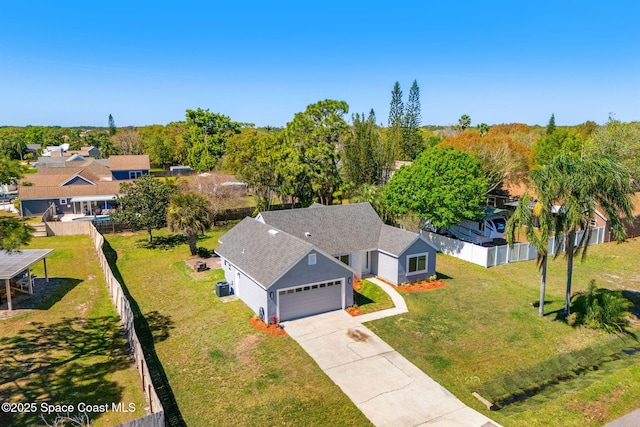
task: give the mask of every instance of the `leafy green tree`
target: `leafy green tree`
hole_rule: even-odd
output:
[[[409,96],[404,115],[403,122],[402,159],[413,160],[424,147],[424,142],[420,131],[421,119],[420,91],[416,80],[415,79],[409,91]]]
[[[150,161],[153,165],[158,166],[164,169],[168,169],[171,165],[179,163],[176,160],[176,149],[177,145],[169,134],[168,129],[161,125],[152,125],[140,128],[139,131],[144,153],[149,155]]]
[[[116,134],[117,130],[113,116],[110,113],[108,119],[108,120],[109,136],[113,136]]]
[[[203,171],[212,170],[225,152],[225,143],[229,137],[240,132],[240,127],[238,123],[232,121],[227,116],[199,108],[196,110],[186,110],[186,124],[187,128],[183,137],[188,147],[187,161],[191,167],[199,171]]]
[[[458,122],[458,129],[463,132],[471,125],[471,119],[468,115],[464,114],[460,118]]]
[[[118,151],[111,140],[108,135],[105,131],[96,129],[89,132],[83,137],[83,143],[89,146],[94,146],[100,150],[100,154],[102,158],[107,158],[114,154],[118,154]]]
[[[556,129],[555,118],[553,112],[549,120],[548,124],[546,128],[546,135],[550,135],[554,133]]]
[[[171,197],[174,193],[174,189],[166,184],[150,175],[144,175],[135,181],[125,182],[120,185],[120,190],[124,195],[116,198],[121,208],[112,215],[115,221],[123,222],[135,230],[146,229],[148,234],[148,241],[151,243],[153,239],[152,234],[152,229],[159,229],[166,225],[166,209]]]
[[[587,243],[591,237],[592,229],[589,225],[596,215],[596,210],[604,213],[607,218],[614,240],[621,242],[626,238],[625,220],[631,218],[633,210],[631,199],[634,189],[627,169],[619,163],[607,157],[592,159],[579,157],[568,153],[562,153],[545,166],[542,172],[541,185],[538,202],[543,204],[545,210],[552,211],[555,205],[559,207],[554,218],[554,230],[556,236],[567,236],[563,239],[556,239],[556,257],[560,251],[562,240],[566,240],[565,253],[567,261],[567,282],[565,298],[565,314],[570,315],[572,275],[574,257],[581,255],[583,261],[587,254]],[[584,231],[580,240],[576,245],[576,233],[580,230]]]
[[[579,154],[582,150],[584,142],[576,131],[565,129],[556,129],[556,130],[535,142],[533,148],[534,157],[538,165],[543,165],[548,163],[555,157],[561,153],[566,153]]]
[[[0,216],[0,250],[14,251],[19,250],[21,246],[25,245],[31,240],[34,229],[16,218]],[[0,184],[7,184],[14,183],[23,175],[24,169],[19,162],[0,157]]]
[[[393,148],[383,139],[379,128],[376,124],[375,110],[371,109],[368,117],[356,113],[353,117],[353,122],[350,132],[345,139],[342,154],[342,171],[345,179],[358,187],[363,184],[382,185],[386,183],[393,167]]]
[[[207,198],[199,193],[191,192],[175,194],[171,199],[167,211],[167,223],[171,231],[179,231],[183,233],[187,239],[192,257],[197,254],[197,236],[207,230],[211,224],[210,215]]]
[[[624,165],[630,172],[632,176],[636,181],[640,182],[640,122],[635,122],[625,123],[610,117],[606,125],[596,129],[585,143],[583,151],[584,155],[590,158],[595,158],[606,156],[616,159]]]
[[[305,205],[311,203],[310,196],[316,196],[321,203],[328,205],[332,204],[333,199],[342,188],[342,181],[338,171],[339,154],[338,149],[342,144],[345,136],[348,131],[348,126],[343,116],[348,113],[348,105],[345,101],[324,100],[308,106],[304,112],[295,114],[293,121],[288,123],[282,134],[283,141],[293,151],[285,151],[285,156],[290,165],[281,169],[288,182],[285,186],[291,190],[291,194]]]
[[[223,167],[233,172],[236,177],[252,187],[257,198],[256,203],[258,210],[269,210],[272,196],[279,191],[279,177],[277,173],[283,158],[283,142],[270,133],[264,133],[254,129],[246,129],[239,134],[232,136],[227,142],[227,148],[224,160]]]
[[[404,166],[394,174],[384,191],[384,202],[390,211],[399,214],[415,213],[436,227],[449,227],[465,219],[479,219],[482,215],[481,205],[486,198],[488,182],[484,175],[480,161],[472,155],[449,148],[436,147],[423,151],[410,166]]]
[[[10,159],[23,159],[23,154],[26,149],[25,131],[23,128],[15,127],[4,127],[0,129],[0,155]]]

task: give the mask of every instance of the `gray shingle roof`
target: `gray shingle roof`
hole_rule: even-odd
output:
[[[251,218],[247,217],[232,229],[220,238],[221,245],[216,249],[216,253],[233,263],[234,265],[266,288],[287,271],[307,253],[314,246],[310,244],[284,232],[271,233],[268,231],[276,229],[272,226],[263,224]]]
[[[380,231],[384,224],[369,203],[357,203],[344,205],[322,206],[315,206],[311,208],[264,212],[260,214],[265,223],[275,227],[316,246],[332,255],[346,254],[350,252],[375,249],[379,247]],[[306,233],[311,233],[308,237]]]
[[[416,233],[383,224],[379,234],[378,249],[382,251],[386,252],[395,256],[399,256],[418,236]]]

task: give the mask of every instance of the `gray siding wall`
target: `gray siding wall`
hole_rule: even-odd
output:
[[[436,250],[428,244],[421,240],[417,240],[403,253],[402,253],[398,259],[398,277],[399,283],[402,283],[413,280],[418,280],[426,278],[436,273]],[[420,253],[427,253],[427,271],[423,273],[413,274],[407,274],[407,258],[412,255]]]
[[[394,257],[383,252],[377,252],[377,272],[377,276],[393,284],[398,285],[398,273],[399,269],[398,264],[398,259]]]
[[[333,280],[343,279],[345,291],[345,307],[353,305],[353,287],[349,279],[353,278],[353,272],[341,264],[339,261],[330,259],[315,251],[310,251],[316,254],[316,265],[308,265],[308,255],[306,256],[294,266],[270,287],[267,292],[268,304],[268,314],[269,318],[277,314],[277,291],[281,289],[309,283],[318,283]],[[273,291],[273,297],[270,296]]]
[[[259,314],[260,307],[264,308],[266,315],[267,311],[267,294],[264,288],[259,285],[241,271],[237,270],[234,266],[227,261],[227,266],[224,265],[226,260],[223,257],[222,262],[225,275],[225,280],[231,284],[234,289],[235,294],[239,296],[245,304],[255,312],[255,314]],[[238,271],[239,273],[239,281],[238,283],[237,276]],[[265,317],[265,321],[267,321],[268,317]]]

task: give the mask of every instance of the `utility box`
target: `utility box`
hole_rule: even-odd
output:
[[[230,296],[230,286],[228,282],[224,281],[220,282],[217,282],[216,285],[215,292],[218,297]]]

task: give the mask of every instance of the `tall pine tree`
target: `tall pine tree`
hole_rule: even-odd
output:
[[[404,105],[402,99],[403,94],[398,81],[396,81],[391,93],[392,95],[390,106],[388,125],[386,136],[387,141],[393,148],[396,158],[404,159],[403,150],[403,142],[404,134],[403,130],[404,124]]]
[[[109,132],[109,136],[114,136],[117,130],[116,127],[115,122],[112,115],[110,114],[109,113],[108,122]]]
[[[550,135],[551,134],[555,131],[556,127],[555,122],[555,117],[553,113],[549,120],[546,130],[546,135]]]
[[[405,110],[404,121],[404,132],[402,148],[402,156],[403,160],[414,160],[423,148],[423,140],[419,130],[421,123],[421,116],[420,93],[419,87],[415,79],[409,93],[408,103]]]

